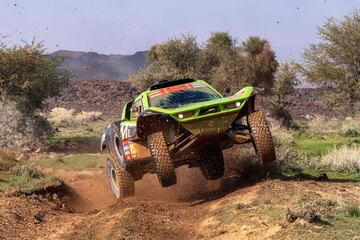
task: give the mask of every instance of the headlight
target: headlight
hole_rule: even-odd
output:
[[[194,114],[193,110],[192,112],[183,112],[178,114],[177,117],[180,119],[192,117]]]
[[[230,109],[242,107],[241,106],[242,103],[240,102],[234,102],[232,103],[231,103],[224,105],[225,109]]]

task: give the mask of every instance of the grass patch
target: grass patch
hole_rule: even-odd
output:
[[[283,209],[279,206],[271,204],[265,205],[267,204],[260,204],[257,200],[252,203],[244,205],[240,203],[226,205],[222,207],[217,210],[215,216],[217,220],[224,224],[230,225],[231,224],[241,223],[245,221],[247,222],[251,221],[249,219],[253,217],[264,216],[268,217],[273,222],[278,222],[280,223],[283,217]]]
[[[73,170],[87,170],[103,168],[105,163],[106,158],[106,154],[73,154],[69,155],[57,154],[51,155],[41,154],[36,161],[36,165],[46,168],[64,169]]]
[[[280,175],[281,176],[274,174],[273,178],[283,177],[288,178],[292,178],[297,177],[301,179],[302,178],[306,179],[309,178],[309,179],[314,178],[314,179],[326,174],[329,179],[332,180],[347,180],[356,182],[360,182],[360,173],[356,173],[347,171],[338,171],[332,170],[329,168],[321,166],[314,166],[301,169],[299,168],[295,168],[286,166],[281,168],[281,172]],[[272,175],[269,176],[272,177]]]
[[[39,193],[44,192],[50,189],[55,189],[63,187],[63,182],[58,178],[51,175],[46,175],[30,167],[26,167],[24,166],[15,171],[0,171],[0,192],[4,192],[8,190],[13,190],[17,192],[26,194]]]
[[[47,140],[47,145],[54,145],[63,144],[67,142],[80,142],[78,143],[89,141],[100,141],[104,128],[112,121],[105,120],[97,121],[81,124],[71,124],[59,127],[57,132],[54,136]]]
[[[277,233],[274,237],[274,239],[337,239],[341,240],[356,239],[356,237],[360,236],[360,218],[353,218],[347,217],[340,213],[336,214],[322,217],[323,222],[328,224],[299,224],[295,223],[290,227],[284,228]]]
[[[348,206],[346,210],[347,216],[350,217],[354,217],[359,218],[360,216],[360,210],[358,206],[356,205],[350,205],[352,206]]]
[[[313,137],[308,134],[304,133],[300,133],[295,135],[295,148],[297,152],[301,155],[310,156],[320,156],[325,154],[329,152],[332,148],[342,146],[342,145],[351,143],[360,144],[360,136],[350,137],[343,135],[324,135],[320,137]]]

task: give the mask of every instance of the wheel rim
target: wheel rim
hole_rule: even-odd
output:
[[[113,164],[109,159],[107,162],[107,174],[110,187],[112,191],[118,199],[120,196],[120,192],[118,184],[118,179],[117,177],[115,168]]]
[[[122,145],[120,140],[118,136],[116,135],[114,138],[114,145],[116,149],[115,148],[116,159],[118,159],[118,161],[121,167],[124,167],[125,166],[124,157],[122,150]]]

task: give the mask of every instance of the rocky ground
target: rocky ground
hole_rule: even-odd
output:
[[[124,102],[128,100],[137,93],[137,90],[131,86],[127,81],[98,81],[94,80],[88,81],[72,81],[69,88],[64,91],[61,96],[46,100],[50,109],[57,107],[72,108],[78,111],[99,111],[103,113],[105,118],[118,116],[122,108],[121,107]],[[289,107],[294,118],[298,119],[308,114],[318,114],[328,116],[341,116],[345,111],[332,110],[321,105],[320,101],[325,95],[324,91],[312,88],[299,88],[291,95],[287,97],[290,103]],[[267,98],[261,97],[259,100],[260,105],[266,107],[269,101]]]

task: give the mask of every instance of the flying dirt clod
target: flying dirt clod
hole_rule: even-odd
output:
[[[161,187],[168,187],[177,183],[175,168],[185,165],[189,167],[199,167],[204,177],[208,180],[214,180],[220,178],[224,175],[224,159],[222,150],[229,148],[236,144],[252,143],[261,164],[268,164],[276,159],[274,147],[270,131],[263,113],[255,110],[255,97],[262,89],[250,86],[246,87],[229,97],[225,97],[204,81],[191,79],[179,79],[181,80],[162,81],[143,92],[134,99],[127,102],[123,108],[121,120],[113,122],[105,129],[101,142],[101,150],[108,149],[110,153],[106,166],[106,170],[110,186],[117,199],[133,195],[135,191],[134,181],[140,180],[147,173],[156,173]]]

